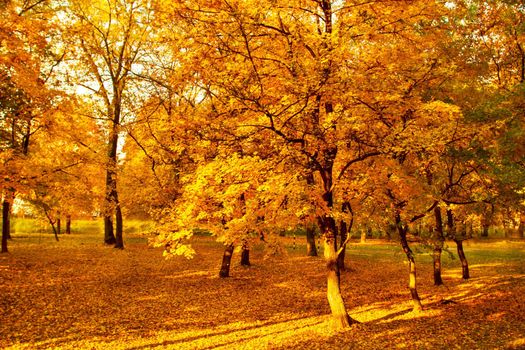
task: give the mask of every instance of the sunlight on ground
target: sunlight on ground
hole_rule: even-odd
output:
[[[192,272],[186,272],[178,274],[174,274],[166,276],[164,276],[164,278],[169,279],[179,279],[192,277],[201,276],[210,276],[212,275],[210,271],[196,271]]]
[[[375,349],[413,348],[424,349],[459,346],[466,349],[477,349],[481,343],[488,348],[524,349],[522,303],[525,281],[522,256],[513,254],[494,257],[493,250],[480,251],[471,267],[472,279],[462,280],[460,264],[445,270],[445,286],[435,287],[431,278],[431,264],[421,264],[418,286],[424,310],[417,313],[412,312],[413,306],[406,283],[406,271],[398,255],[380,254],[374,245],[367,245],[366,250],[374,248],[372,258],[354,255],[349,258],[349,264],[353,269],[343,274],[344,295],[351,317],[362,323],[340,332],[333,331],[326,298],[326,270],[322,258],[297,257],[292,253],[286,259],[264,260],[262,252],[254,251],[251,269],[241,268],[237,261],[232,266],[232,279],[219,279],[217,269],[224,248],[219,244],[213,246],[208,238],[202,240],[203,256],[192,261],[158,259],[158,252],[137,244],[122,252],[96,245],[62,248],[45,247],[17,249],[0,259],[0,277],[10,282],[0,285],[0,309],[7,304],[5,322],[0,322],[0,348],[11,349],[212,349],[340,349],[344,348]]]
[[[524,338],[520,338],[510,342],[506,345],[511,349],[521,349],[525,348],[525,336]]]
[[[288,321],[268,321],[247,323],[237,322],[211,329],[180,332],[175,331],[169,332],[159,332],[147,338],[133,337],[111,342],[105,342],[100,338],[94,338],[90,340],[79,342],[69,342],[61,349],[76,349],[80,348],[99,349],[123,349],[132,350],[161,348],[166,349],[228,349],[232,347],[245,349],[270,348],[275,345],[292,344],[297,341],[312,337],[316,338],[329,336],[334,333],[330,327],[330,318],[326,316],[306,317],[290,316]],[[6,349],[29,349],[33,347],[41,347],[67,341],[66,337],[28,345],[22,345],[11,347]]]
[[[469,265],[469,269],[481,269],[495,267],[502,267],[506,265],[503,263],[486,263],[484,264],[473,264]]]
[[[354,308],[349,312],[352,317],[353,318],[362,323],[373,322],[386,323],[401,320],[407,320],[424,317],[433,317],[441,314],[443,310],[434,310],[426,307],[423,311],[417,312],[412,312],[413,306],[412,301],[405,301],[405,302],[394,304],[386,302],[382,302],[376,303],[362,307]]]

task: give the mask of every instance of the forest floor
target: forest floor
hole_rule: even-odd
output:
[[[472,278],[462,281],[460,261],[444,254],[444,286],[433,287],[431,257],[422,251],[417,255],[419,291],[425,310],[415,315],[411,310],[410,294],[407,288],[407,266],[400,248],[394,243],[379,241],[349,244],[346,263],[350,269],[342,274],[342,289],[349,312],[353,318],[361,322],[344,331],[332,331],[325,291],[325,265],[322,258],[304,257],[304,245],[298,244],[293,250],[290,238],[286,255],[267,257],[259,245],[252,249],[250,268],[239,266],[239,254],[235,254],[230,278],[220,279],[218,274],[223,248],[210,237],[198,237],[194,244],[198,254],[191,261],[184,258],[163,259],[161,250],[149,247],[139,235],[127,235],[126,249],[121,251],[101,245],[99,234],[74,234],[61,237],[61,242],[53,242],[49,235],[17,234],[10,243],[10,253],[0,255],[0,348],[19,349],[260,349],[525,349],[525,242],[465,242]]]

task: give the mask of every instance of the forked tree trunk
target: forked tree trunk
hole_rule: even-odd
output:
[[[61,234],[61,220],[59,216],[56,220],[56,222],[57,234]]]
[[[324,256],[327,268],[327,297],[331,311],[333,322],[335,328],[348,328],[351,324],[358,323],[349,316],[341,293],[340,284],[340,271],[338,265],[338,255],[336,241],[336,227],[335,220],[330,217],[319,218],[319,224],[323,237]]]
[[[408,228],[402,225],[400,215],[396,213],[396,223],[400,237],[400,239],[403,250],[406,254],[409,266],[409,288],[411,295],[413,303],[413,311],[417,312],[422,310],[422,306],[420,298],[417,291],[417,280],[415,260],[414,255],[408,243],[407,238],[407,234]]]
[[[2,236],[1,249],[1,253],[8,253],[8,243],[10,227],[9,215],[10,209],[10,204],[8,201],[4,200],[2,204]]]
[[[447,227],[449,231],[449,235],[453,238],[454,242],[456,243],[458,256],[461,262],[462,268],[462,279],[468,279],[470,278],[468,262],[465,255],[463,247],[463,237],[459,237],[457,232],[455,223],[453,213],[451,209],[447,209]]]
[[[308,224],[306,227],[306,244],[307,256],[314,256],[312,257],[318,256],[317,247],[316,249],[315,232],[315,226],[312,224]]]
[[[227,244],[225,248],[222,261],[221,268],[219,274],[220,277],[223,278],[229,277],[230,272],[230,268],[232,256],[233,255],[234,245],[232,244]]]
[[[327,297],[331,311],[333,321],[335,328],[346,328],[356,322],[349,316],[341,293],[340,284],[340,273],[337,261],[337,253],[334,244],[334,236],[330,233],[325,233],[324,242],[324,255],[326,262],[328,271],[327,272]]]
[[[66,218],[66,232],[64,233],[68,234],[71,234],[71,215],[67,215]]]
[[[444,244],[444,240],[443,224],[441,212],[441,208],[437,205],[434,209],[435,219],[435,225],[433,237],[433,263],[434,281],[434,285],[438,286],[443,284],[441,272],[441,261],[442,251]]]
[[[320,231],[324,238],[324,255],[327,266],[327,297],[331,310],[333,322],[336,328],[348,328],[351,324],[357,322],[348,315],[341,292],[340,285],[340,273],[337,262],[338,256],[337,243],[337,227],[334,218],[326,215],[317,218]],[[333,167],[338,151],[337,146],[331,146],[324,150],[321,157],[322,168],[318,169],[322,179],[324,192],[322,197],[328,209],[332,210],[334,205],[333,194]],[[332,33],[333,27],[332,19],[333,15],[332,8],[332,2],[327,0],[317,1],[322,10],[325,28],[325,32],[329,37]],[[320,115],[319,107],[313,114],[313,119],[315,127],[314,133],[321,132]],[[325,111],[326,115],[330,115],[334,110],[332,102],[328,95],[328,100],[324,102]],[[326,79],[331,76],[331,68],[327,65],[323,70],[323,75]],[[323,99],[321,94],[317,94],[318,107]],[[342,242],[342,250],[346,242]],[[327,46],[325,46],[328,51],[332,50]]]
[[[251,266],[250,259],[250,250],[246,242],[243,242],[242,246],[241,255],[241,260],[240,262],[241,266]]]

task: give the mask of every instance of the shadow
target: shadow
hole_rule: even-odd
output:
[[[403,310],[388,314],[382,317],[366,322],[364,323],[378,323],[393,319],[400,316],[409,314],[412,312],[412,308],[408,308]]]
[[[0,262],[0,278],[8,282],[0,285],[0,310],[6,305],[4,322],[0,322],[0,348],[12,346],[30,349],[62,347],[67,349],[96,347],[109,348],[146,349],[156,347],[182,348],[241,347],[244,343],[257,344],[258,338],[270,348],[295,349],[324,348],[343,349],[388,349],[397,347],[447,349],[459,344],[462,348],[480,348],[472,339],[492,342],[489,347],[521,346],[525,332],[525,314],[520,314],[522,297],[525,293],[525,273],[521,264],[480,263],[470,265],[476,276],[466,282],[455,276],[459,269],[450,269],[454,277],[446,280],[445,288],[435,288],[429,279],[421,278],[420,293],[425,311],[420,314],[411,314],[410,294],[406,286],[404,266],[355,258],[350,263],[356,272],[343,274],[341,285],[351,316],[363,322],[335,335],[327,330],[329,311],[325,295],[325,267],[321,260],[304,257],[263,264],[262,253],[254,261],[261,262],[251,269],[233,267],[233,277],[224,281],[216,277],[217,266],[222,250],[220,246],[189,262],[184,260],[156,260],[158,252],[132,248],[129,253],[108,251],[97,248],[69,249],[65,255],[61,250],[47,249],[43,258],[40,249],[32,248]],[[420,276],[431,276],[431,268],[421,264]],[[493,339],[491,334],[500,334],[501,339]]]
[[[191,348],[208,349],[212,349],[219,346],[225,346],[253,339],[296,331],[320,324],[324,322],[323,320],[316,320],[307,324],[308,325],[287,327],[282,330],[277,330],[266,332],[263,330],[292,323],[295,321],[303,320],[308,320],[309,318],[299,317],[280,322],[270,322],[233,329],[207,332],[205,331],[201,334],[194,336],[183,337],[179,339],[162,341],[157,343],[151,343],[143,345],[126,348],[128,350],[137,350],[148,349],[161,346],[167,346],[179,344],[195,342],[202,339],[218,338],[212,345],[207,345],[204,347],[199,347],[197,343]],[[243,336],[243,332],[258,330],[253,335],[251,334]],[[220,339],[221,336],[231,335],[226,339]],[[234,341],[230,340],[233,336]]]

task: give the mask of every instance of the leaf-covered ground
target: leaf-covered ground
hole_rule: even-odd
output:
[[[430,257],[423,253],[417,256],[419,287],[425,310],[417,315],[410,312],[409,292],[406,287],[407,269],[399,247],[393,243],[377,242],[350,245],[347,254],[348,271],[342,275],[342,289],[351,316],[362,322],[346,331],[332,331],[325,294],[325,270],[322,258],[305,258],[301,244],[284,256],[266,258],[259,246],[252,251],[252,267],[244,268],[238,265],[239,256],[235,255],[231,279],[217,278],[222,252],[221,246],[211,238],[201,237],[196,241],[197,255],[192,261],[181,258],[165,260],[160,250],[149,248],[142,239],[130,239],[124,252],[98,244],[99,236],[74,234],[54,244],[50,239],[28,235],[16,236],[10,247],[11,252],[0,256],[0,348],[15,349],[59,348],[64,349],[237,349],[355,349],[514,349],[525,348],[525,244],[516,242],[466,243],[466,252],[469,257],[472,279],[461,281],[459,261],[444,257],[444,287],[433,287]]]

